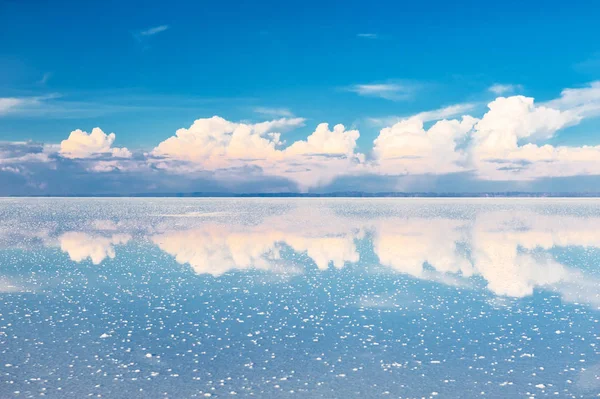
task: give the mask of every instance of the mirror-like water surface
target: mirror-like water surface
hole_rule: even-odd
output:
[[[359,398],[380,397],[405,398],[534,397],[593,398],[600,394],[600,200],[488,199],[0,199],[0,397],[82,398],[86,397],[143,398],[246,397]]]

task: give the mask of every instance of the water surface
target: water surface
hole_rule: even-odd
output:
[[[586,199],[27,199],[0,199],[0,397],[82,398],[87,397],[142,398],[248,397],[365,398],[387,396],[393,398],[545,397],[592,398],[600,394],[600,201]]]

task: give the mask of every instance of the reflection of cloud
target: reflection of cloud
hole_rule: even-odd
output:
[[[191,226],[183,230],[174,230],[162,227],[165,231],[150,238],[163,250],[174,256],[179,263],[189,263],[197,273],[208,273],[214,275],[220,275],[229,271],[253,268],[265,270],[272,270],[282,263],[280,252],[286,245],[298,253],[304,253],[313,260],[318,268],[324,270],[331,264],[337,268],[343,267],[346,262],[358,262],[359,256],[354,240],[361,237],[360,232],[347,224],[345,219],[329,214],[320,215],[330,222],[326,224],[301,208],[283,215],[266,218],[260,225],[244,226],[222,223],[196,224],[190,219]]]
[[[463,238],[460,228],[467,224],[463,221],[447,219],[435,219],[414,218],[410,219],[385,219],[376,224],[373,242],[374,250],[382,264],[390,266],[398,271],[422,278],[424,271],[424,264],[427,263],[440,272],[462,273],[464,275],[472,275],[472,267],[466,258],[459,252],[457,245]]]
[[[183,264],[188,262],[195,272],[200,274],[207,273],[217,276],[234,269],[245,269],[249,268],[268,269],[272,261],[280,258],[276,240],[273,236],[247,234],[231,231],[227,226],[211,225],[197,229],[166,232],[152,237],[152,241],[164,251],[174,256],[177,262]]]
[[[534,287],[564,283],[581,278],[580,273],[576,273],[557,262],[547,254],[533,254],[532,250],[541,249],[548,250],[556,246],[589,246],[600,247],[600,236],[597,232],[596,227],[600,221],[596,219],[561,216],[546,216],[529,213],[498,213],[482,213],[478,218],[473,228],[471,244],[474,264],[478,272],[488,283],[488,288],[497,294],[519,297],[532,294]]]
[[[588,218],[565,216],[546,216],[528,212],[481,212],[473,219],[425,218],[401,218],[397,217],[358,219],[336,215],[320,209],[318,218],[302,206],[289,213],[264,219],[259,225],[239,226],[217,222],[197,225],[201,220],[188,222],[197,226],[173,231],[163,226],[162,233],[152,237],[152,241],[165,251],[174,256],[179,263],[189,263],[196,272],[219,275],[231,270],[255,268],[269,271],[282,264],[281,248],[288,247],[311,258],[319,269],[325,270],[331,265],[339,269],[347,263],[358,262],[360,256],[355,240],[364,236],[364,232],[371,231],[373,250],[382,265],[390,267],[395,271],[429,281],[458,286],[467,284],[466,277],[479,276],[485,280],[488,289],[497,295],[516,297],[531,295],[536,287],[545,287],[559,292],[566,301],[600,304],[597,280],[588,278],[580,271],[571,269],[555,260],[547,251],[555,247],[573,246],[600,247],[600,235],[596,231],[599,220]]]
[[[578,387],[587,392],[594,391],[598,392],[600,389],[600,363],[596,364],[588,369],[584,369],[579,376],[577,383]]]
[[[17,293],[31,291],[20,284],[5,277],[0,276],[0,294],[5,293]]]
[[[79,262],[89,258],[95,265],[115,256],[115,246],[126,243],[134,236],[145,235],[162,250],[171,255],[181,264],[189,264],[195,272],[218,276],[233,270],[258,269],[285,273],[292,268],[297,272],[307,260],[321,270],[343,267],[362,259],[357,240],[368,239],[380,263],[391,270],[425,280],[451,286],[472,286],[478,279],[467,279],[472,276],[482,279],[490,291],[497,295],[519,298],[530,295],[537,289],[551,290],[561,295],[564,301],[600,306],[600,280],[589,272],[563,264],[555,255],[556,248],[567,247],[600,248],[599,217],[585,217],[539,213],[531,211],[491,211],[486,206],[469,215],[454,214],[455,218],[421,215],[402,210],[389,213],[374,202],[368,212],[361,212],[359,202],[348,201],[348,209],[341,203],[332,204],[325,200],[299,201],[288,202],[283,207],[271,205],[251,211],[252,201],[243,202],[239,210],[233,211],[228,207],[188,208],[160,212],[142,221],[109,219],[88,221],[87,228],[80,227],[75,231],[57,235],[58,225],[26,234],[10,219],[0,224],[0,246],[26,248],[37,242],[50,246],[58,245],[72,260]],[[365,240],[360,247],[368,252],[370,248]]]
[[[125,244],[131,239],[131,236],[126,234],[116,234],[109,237],[94,235],[82,232],[68,232],[59,237],[60,245],[62,251],[67,253],[71,259],[76,262],[80,262],[89,257],[94,265],[98,265],[107,257],[111,258],[115,257],[114,245]]]
[[[314,261],[318,268],[324,270],[332,263],[334,267],[341,268],[347,262],[355,262],[359,260],[359,255],[355,247],[353,236],[333,237],[309,237],[281,231],[266,231],[260,228],[241,230],[224,225],[211,224],[200,228],[190,230],[165,232],[152,237],[152,241],[158,245],[161,249],[175,257],[178,263],[189,263],[196,273],[207,273],[217,276],[232,270],[237,270],[253,268],[272,271],[277,264],[282,262],[280,252],[284,245],[291,247],[295,252],[305,253]]]
[[[303,237],[290,235],[283,238],[283,241],[297,252],[306,252],[309,257],[313,260],[319,269],[326,270],[331,262],[335,268],[342,268],[346,262],[357,262],[359,259],[359,254],[356,249],[353,236],[347,235],[340,237]]]

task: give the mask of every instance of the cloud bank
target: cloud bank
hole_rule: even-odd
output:
[[[45,143],[0,143],[0,178],[10,183],[31,187],[49,184],[44,179],[50,171],[75,173],[77,169],[91,181],[96,173],[103,172],[115,187],[128,187],[130,181],[143,181],[146,188],[193,191],[194,182],[214,182],[214,189],[226,191],[243,186],[243,182],[271,182],[258,185],[254,192],[270,187],[277,191],[299,191],[322,190],[344,177],[369,179],[375,177],[390,179],[412,177],[422,179],[462,174],[475,183],[502,183],[506,187],[557,178],[580,178],[588,176],[600,176],[600,145],[556,146],[548,142],[561,131],[600,114],[600,82],[594,82],[584,88],[565,89],[555,100],[537,104],[534,98],[517,95],[496,98],[488,103],[482,115],[471,114],[476,108],[474,104],[462,103],[393,120],[378,119],[377,123],[388,123],[373,140],[371,148],[359,148],[360,131],[340,124],[317,123],[293,116],[289,110],[273,112],[287,116],[262,122],[233,122],[218,116],[197,119],[191,126],[182,128],[147,151],[135,151],[115,146],[116,133],[106,133],[96,126],[90,133],[77,129],[59,144]],[[288,131],[314,124],[314,129],[306,138],[289,142],[285,138]],[[399,87],[386,85],[362,85],[360,92],[367,95],[397,91]],[[18,104],[5,98],[0,107],[5,113]],[[498,87],[491,91],[506,92],[506,88]],[[362,187],[347,187],[359,191]],[[19,180],[16,175],[29,177]]]

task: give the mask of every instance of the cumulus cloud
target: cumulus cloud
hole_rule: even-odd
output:
[[[247,181],[278,181],[277,186],[305,191],[326,186],[345,176],[353,178],[376,175],[391,179],[395,176],[412,176],[433,178],[458,172],[482,182],[494,182],[510,186],[544,179],[580,176],[600,176],[600,146],[555,146],[547,143],[562,130],[600,114],[600,82],[594,82],[584,87],[566,89],[554,100],[538,103],[531,97],[516,95],[497,98],[489,103],[483,115],[474,113],[477,107],[472,103],[463,103],[423,112],[403,118],[385,118],[371,121],[383,125],[369,152],[358,150],[359,131],[340,125],[319,124],[305,139],[292,142],[285,141],[285,132],[304,125],[305,119],[291,116],[287,109],[255,109],[263,114],[286,115],[281,118],[258,123],[232,122],[218,116],[198,119],[189,127],[178,130],[147,153],[134,156],[127,148],[114,146],[116,135],[94,128],[90,133],[75,129],[61,144],[0,143],[0,173],[12,181],[40,184],[37,180],[16,178],[32,170],[32,164],[73,171],[78,167],[82,171],[111,177],[118,174],[114,172],[146,173],[149,180],[169,181],[176,174],[183,188],[195,180],[219,181],[220,187],[234,188]],[[401,91],[400,85],[395,83],[356,85],[353,90],[360,94],[371,95]],[[23,106],[18,100],[5,99],[0,104],[0,112]]]
[[[377,173],[397,175],[442,174],[472,171],[480,180],[497,181],[530,181],[543,178],[600,175],[600,146],[558,147],[542,143],[554,136],[559,130],[579,123],[585,118],[595,116],[600,113],[600,82],[582,88],[564,90],[559,98],[542,104],[536,104],[533,98],[521,96],[499,97],[488,104],[488,110],[480,119],[470,116],[464,116],[460,119],[440,120],[427,130],[423,128],[423,122],[430,118],[445,117],[443,109],[430,113],[423,113],[401,120],[390,127],[382,129],[374,142],[373,152],[375,165],[368,169]],[[448,115],[454,111],[449,107]]]
[[[304,141],[296,141],[282,152],[285,168],[281,175],[290,178],[298,183],[300,188],[305,190],[309,188],[328,184],[337,177],[347,173],[352,173],[365,159],[363,154],[355,153],[356,141],[360,135],[358,130],[346,130],[342,124],[335,125],[331,131],[327,122],[318,125],[315,131]],[[274,174],[279,174],[278,165],[274,164],[268,169]]]
[[[458,142],[464,139],[477,121],[474,117],[465,116],[460,120],[441,120],[425,131],[423,121],[419,117],[415,117],[403,120],[390,127],[382,129],[379,135],[374,142],[373,154],[376,164],[373,168],[377,173],[398,175],[409,174],[444,174],[466,170],[460,163],[464,161],[465,155],[463,151],[457,149]]]
[[[589,101],[575,104],[569,97],[573,97],[573,92],[568,92],[567,96],[545,105],[535,105],[534,99],[521,96],[501,97],[488,104],[489,110],[475,126],[471,146],[472,163],[480,178],[488,180],[531,180],[535,178],[600,174],[600,147],[583,146],[579,147],[557,147],[550,145],[539,145],[538,142],[553,137],[558,130],[579,123],[590,108],[586,105]],[[547,105],[560,105],[570,104],[575,106],[553,108]]]
[[[234,162],[251,164],[255,162],[277,157],[276,147],[282,144],[280,140],[281,133],[276,130],[299,126],[304,123],[304,119],[300,118],[287,119],[285,118],[256,124],[234,123],[217,116],[210,118],[197,119],[188,129],[184,128],[177,130],[175,135],[162,142],[152,151],[150,155],[167,160],[187,161],[208,170],[231,167]]]
[[[106,134],[100,128],[95,127],[90,134],[79,129],[72,131],[67,139],[62,141],[60,145],[60,156],[72,159],[80,159],[95,158],[108,155],[117,158],[130,158],[133,154],[126,148],[111,147],[116,138],[115,133]]]
[[[296,181],[302,189],[329,182],[351,165],[364,159],[361,154],[353,154],[359,134],[357,130],[346,130],[343,125],[336,125],[331,131],[328,124],[319,124],[317,128],[306,140],[298,141],[284,149],[280,131],[303,125],[304,118],[286,118],[254,124],[238,123],[228,121],[220,117],[215,117],[196,120],[189,129],[178,129],[175,135],[160,143],[150,154],[158,168],[185,173],[193,170],[214,171],[246,167],[251,166],[260,168],[266,175],[286,177]]]

